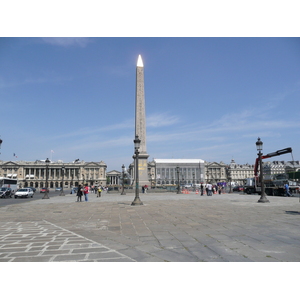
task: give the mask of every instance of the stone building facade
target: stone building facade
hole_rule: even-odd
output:
[[[120,185],[121,183],[122,172],[116,171],[117,170],[114,170],[107,172],[107,185],[114,185],[112,186]]]
[[[200,184],[200,182],[204,180],[204,161],[200,159],[154,159],[154,164],[155,170],[150,169],[151,182],[155,181],[156,185],[172,185],[177,184],[179,175],[179,181],[181,185],[189,185]],[[179,167],[179,173],[177,173],[177,167]],[[153,173],[154,179],[151,175]]]
[[[48,187],[51,188],[62,187],[62,181],[64,181],[64,188],[69,188],[80,184],[99,185],[106,185],[106,172],[107,166],[103,161],[97,162],[90,162],[78,161],[76,162],[67,163],[59,162],[52,162],[48,164]],[[41,188],[46,186],[46,171],[47,167],[44,161],[27,162],[23,161],[0,161],[0,177],[5,177],[17,179],[20,187],[25,187],[30,186],[36,188]],[[63,173],[63,166],[65,171]]]
[[[293,172],[298,172],[300,169],[300,161],[271,161],[273,162],[268,161],[263,163],[264,173],[264,174],[268,175],[272,175],[284,173]]]
[[[237,163],[232,159],[230,164],[228,166],[226,171],[227,173],[228,183],[230,180],[233,184],[234,185],[243,185],[244,183],[244,179],[254,177],[254,165],[248,164],[239,164]]]
[[[205,182],[209,182],[212,184],[216,184],[220,182],[228,182],[226,170],[227,166],[225,163],[221,162],[220,163],[214,162],[205,162]]]
[[[188,185],[199,184],[205,180],[205,174],[204,161],[200,159],[155,159],[148,163],[148,178],[151,186],[154,187],[172,185],[177,185],[178,181],[178,174],[179,178],[180,185]],[[134,165],[133,163],[129,166],[128,171],[130,175],[133,179],[135,178],[134,169]],[[179,175],[177,172],[177,167],[179,167]]]

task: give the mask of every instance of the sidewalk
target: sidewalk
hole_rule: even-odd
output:
[[[70,194],[13,205],[0,208],[0,261],[52,261],[153,262],[275,262],[283,261],[288,262],[300,261],[300,207],[299,198],[269,197],[270,203],[257,203],[259,195],[230,194],[214,195],[210,197],[197,194],[179,194],[171,193],[139,194],[144,206],[130,206],[135,197],[132,193],[125,195],[104,193],[100,199],[94,194],[89,194],[89,202],[76,202],[76,196]]]

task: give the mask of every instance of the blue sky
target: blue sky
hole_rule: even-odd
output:
[[[134,133],[135,99],[135,72],[138,55],[141,54],[144,63],[147,136],[147,149],[150,161],[154,158],[199,158],[203,160],[230,163],[232,158],[238,163],[254,163],[256,156],[255,142],[259,136],[264,144],[264,154],[292,146],[294,160],[300,160],[300,142],[299,138],[300,120],[300,38],[294,38],[162,38],[38,38],[1,38],[0,40],[0,93],[1,105],[0,134],[3,141],[0,160],[33,160],[50,158],[53,149],[52,159],[68,162],[78,158],[85,161],[104,161],[110,170],[120,170],[123,163],[127,166],[132,162]],[[277,160],[291,160],[291,154],[280,156]]]

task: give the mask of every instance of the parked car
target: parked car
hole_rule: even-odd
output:
[[[41,188],[40,193],[45,193],[47,191],[49,194],[49,189],[43,188]]]
[[[7,198],[12,197],[12,192],[11,188],[2,187],[0,190],[0,198]]]
[[[237,192],[242,191],[244,190],[243,186],[235,186],[234,188],[233,186],[233,191],[239,191]]]
[[[61,187],[58,187],[54,190],[59,191],[63,190],[62,189]]]
[[[15,198],[21,197],[19,198],[23,198],[27,197],[26,198],[30,197],[32,198],[34,193],[32,189],[30,188],[22,188],[18,190],[17,190],[14,195]]]

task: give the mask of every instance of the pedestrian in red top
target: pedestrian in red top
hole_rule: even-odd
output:
[[[85,201],[88,201],[88,192],[89,194],[88,184],[85,184],[84,191],[83,192],[85,197]]]

